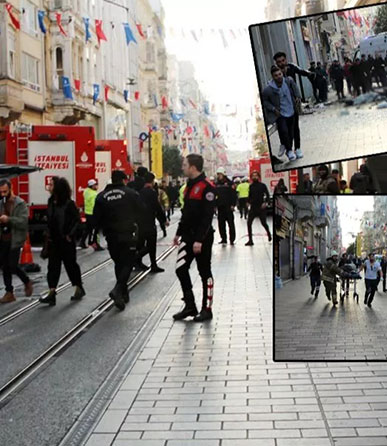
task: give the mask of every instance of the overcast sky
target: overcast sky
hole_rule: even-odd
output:
[[[166,43],[168,52],[177,56],[179,60],[190,60],[195,66],[200,87],[207,96],[211,103],[228,104],[235,104],[242,107],[254,106],[258,89],[249,35],[247,32],[237,33],[235,39],[229,30],[248,29],[248,25],[264,21],[264,12],[266,0],[182,0],[162,0],[165,13]],[[198,35],[198,44],[193,37],[190,30],[207,30],[216,29],[215,33],[203,39]],[[225,50],[218,29],[224,29],[229,46]],[[181,29],[187,38],[182,38]],[[173,33],[169,32],[172,27]]]
[[[360,220],[364,212],[373,210],[374,200],[373,196],[362,196],[342,195],[337,198],[337,205],[340,216],[340,220],[343,238],[343,246],[347,248],[354,240],[352,234],[357,235],[360,229]]]

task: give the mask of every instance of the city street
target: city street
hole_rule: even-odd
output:
[[[381,283],[372,304],[372,309],[363,304],[365,288],[364,279],[357,281],[357,291],[359,295],[359,304],[353,297],[353,285],[351,285],[350,296],[344,300],[344,304],[338,303],[336,308],[327,300],[324,287],[321,285],[319,296],[316,300],[310,293],[309,277],[304,278],[286,283],[282,289],[276,290],[275,297],[275,330],[274,334],[275,360],[300,360],[304,361],[313,360],[387,360],[387,293],[383,293]],[[339,283],[336,288],[339,294]]]
[[[385,143],[387,136],[387,128],[384,124],[387,117],[387,109],[376,109],[376,104],[365,104],[358,107],[354,106],[347,107],[342,103],[338,103],[336,99],[336,93],[331,91],[328,100],[335,101],[332,105],[316,108],[314,113],[300,116],[301,147],[304,157],[289,163],[285,154],[281,159],[285,163],[275,166],[279,170],[284,170],[326,163],[358,157],[365,157],[375,154],[386,153],[387,149]],[[278,156],[280,144],[278,132],[274,132],[270,138],[271,149],[274,156]]]

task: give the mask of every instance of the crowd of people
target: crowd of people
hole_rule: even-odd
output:
[[[340,300],[342,304],[345,297],[349,297],[349,289],[351,279],[356,285],[356,281],[361,279],[360,273],[364,272],[365,287],[364,304],[371,308],[374,297],[380,282],[383,284],[383,292],[387,292],[386,283],[387,257],[383,255],[381,262],[377,261],[374,253],[370,253],[367,257],[363,259],[354,255],[345,253],[340,257],[336,251],[332,251],[330,255],[322,265],[316,256],[311,256],[311,262],[307,269],[310,278],[311,296],[318,297],[321,284],[323,282],[327,299],[335,306],[338,304],[337,285],[340,282]],[[356,288],[354,288],[354,297],[357,295]]]
[[[148,269],[155,274],[165,272],[158,266],[156,258],[157,238],[156,219],[164,234],[176,207],[181,207],[181,216],[174,242],[178,249],[176,273],[182,287],[185,307],[173,317],[178,321],[192,315],[195,321],[212,320],[213,279],[211,268],[211,253],[214,240],[213,217],[217,215],[221,245],[235,244],[236,236],[234,213],[237,207],[241,218],[247,219],[248,239],[246,246],[253,246],[252,226],[255,219],[259,218],[271,242],[271,235],[266,216],[270,198],[266,185],[262,183],[258,172],[252,172],[251,181],[247,178],[231,180],[222,168],[218,169],[216,179],[207,179],[203,170],[204,160],[200,155],[192,154],[186,157],[183,164],[183,171],[188,180],[182,184],[177,181],[156,183],[154,174],[144,167],[139,167],[132,182],[123,171],[113,171],[109,184],[99,193],[97,180],[90,179],[84,193],[85,224],[81,225],[80,212],[72,198],[72,191],[66,178],[52,177],[48,187],[47,229],[41,257],[48,260],[47,279],[49,292],[39,299],[42,304],[55,307],[62,263],[74,288],[71,300],[80,301],[86,294],[82,279],[81,269],[77,261],[77,243],[84,249],[90,246],[96,251],[103,250],[98,232],[103,231],[109,253],[114,265],[116,284],[109,294],[118,309],[123,310],[129,301],[128,282],[133,269]],[[15,274],[24,282],[26,296],[31,296],[33,292],[32,281],[18,265],[20,254],[28,233],[28,206],[21,198],[14,195],[10,181],[3,179],[0,184],[0,266],[3,270],[6,292],[0,303],[9,303],[16,300],[12,279]],[[203,284],[203,296],[201,310],[197,310],[189,273],[190,265],[195,258]],[[142,262],[147,254],[151,260],[150,268]]]
[[[338,101],[346,99],[344,91],[344,82],[347,87],[347,93],[352,97],[356,97],[374,89],[374,83],[381,87],[387,87],[387,77],[386,73],[387,59],[379,55],[374,58],[372,55],[363,55],[352,62],[347,56],[342,65],[336,58],[330,65],[312,61],[308,70],[302,68],[292,63],[288,62],[286,53],[279,51],[273,57],[274,63],[271,68],[271,75],[272,79],[263,90],[262,99],[267,125],[275,124],[279,135],[280,145],[278,156],[273,154],[273,160],[275,164],[282,163],[281,157],[286,154],[288,160],[292,161],[303,158],[299,122],[299,116],[302,112],[301,101],[302,97],[298,83],[297,75],[308,79],[313,89],[315,104],[328,102],[329,83],[336,92]]]
[[[371,174],[366,164],[362,164],[357,172],[352,175],[349,182],[343,178],[338,169],[330,169],[326,164],[318,165],[317,172],[317,177],[315,181],[312,181],[309,173],[304,173],[302,180],[298,185],[297,190],[298,193],[307,194],[311,194],[313,193],[320,194],[375,194],[376,192]]]

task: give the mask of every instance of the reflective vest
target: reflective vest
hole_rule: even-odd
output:
[[[184,206],[184,192],[187,186],[186,183],[182,185],[179,191],[179,200],[181,208],[182,210]]]
[[[250,186],[248,182],[245,182],[238,185],[237,188],[238,197],[241,198],[248,198],[249,194],[249,188]]]
[[[83,196],[84,194],[84,210],[86,215],[92,215],[93,213],[95,202],[98,192],[88,187],[84,191]]]

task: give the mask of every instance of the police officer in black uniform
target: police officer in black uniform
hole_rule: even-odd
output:
[[[259,218],[263,227],[266,231],[269,241],[272,239],[269,227],[266,220],[266,212],[267,206],[269,202],[270,196],[266,185],[260,181],[260,175],[258,171],[253,171],[251,176],[252,180],[249,191],[248,203],[250,204],[250,208],[247,221],[249,241],[244,246],[253,246],[252,226],[255,218]]]
[[[216,194],[217,196],[216,203],[218,218],[218,225],[221,238],[220,244],[227,244],[227,239],[226,222],[229,229],[230,244],[234,245],[236,234],[234,216],[234,209],[237,203],[237,195],[236,191],[232,186],[232,182],[226,175],[224,168],[219,168],[217,171]]]
[[[93,214],[97,228],[102,228],[104,234],[106,238],[109,252],[112,259],[115,265],[115,272],[117,283],[109,295],[114,300],[116,307],[122,311],[125,309],[125,304],[129,302],[128,283],[135,260],[136,256],[136,245],[138,237],[138,224],[140,215],[143,210],[139,195],[136,191],[130,189],[126,186],[127,178],[126,174],[121,171],[114,171],[112,174],[112,184],[108,184],[104,190],[97,196]]]
[[[139,227],[138,259],[141,266],[142,264],[141,259],[148,253],[151,261],[151,271],[155,273],[160,273],[165,271],[157,265],[156,260],[157,236],[157,231],[155,219],[157,218],[160,224],[168,225],[165,213],[160,204],[157,193],[154,188],[155,175],[151,172],[147,172],[144,177],[145,185],[140,191],[140,198],[145,208],[141,218],[141,223]]]
[[[189,178],[184,194],[184,205],[182,211],[182,215],[174,241],[174,244],[179,246],[176,268],[176,273],[181,283],[185,305],[182,311],[173,316],[175,320],[181,320],[190,316],[194,316],[194,321],[199,322],[212,319],[213,279],[211,268],[211,254],[214,237],[212,222],[214,214],[216,194],[215,187],[207,180],[203,171],[203,156],[196,154],[189,154],[183,162],[184,174]],[[202,307],[199,315],[195,302],[189,270],[191,263],[195,258],[202,281],[203,291]]]

